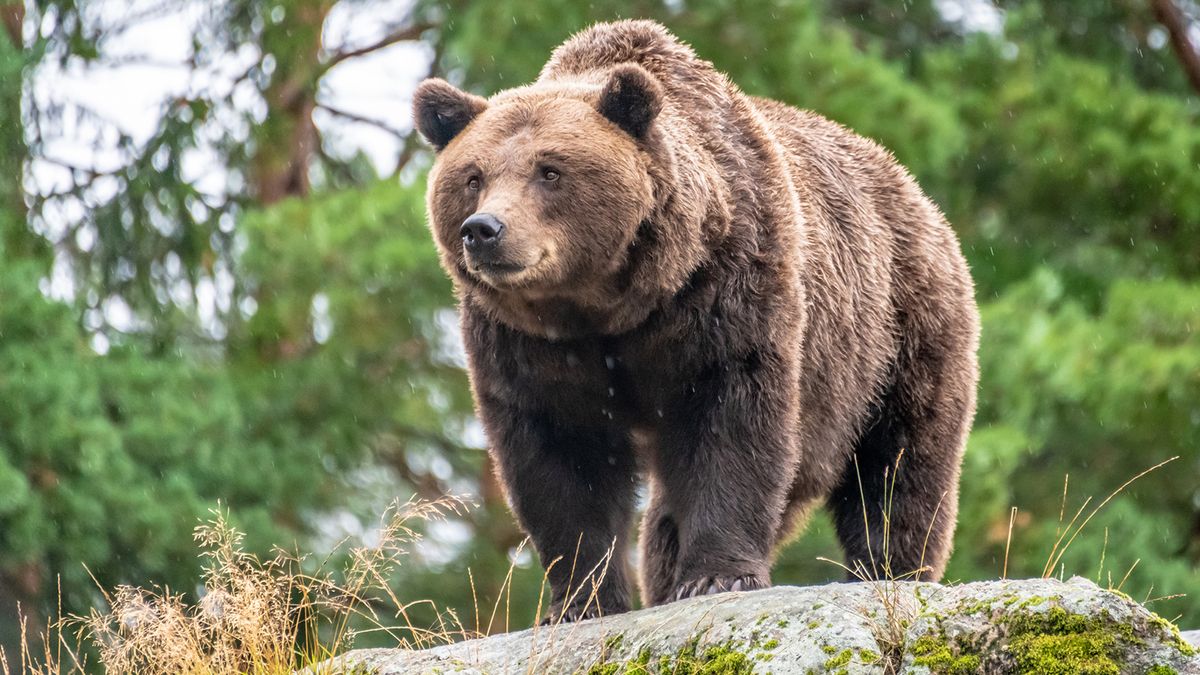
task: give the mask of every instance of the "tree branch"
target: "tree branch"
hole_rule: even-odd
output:
[[[394,136],[401,141],[405,141],[410,135],[389,125],[382,121],[360,115],[323,103],[317,103],[316,107],[332,114],[349,120],[367,124],[374,126]]]
[[[408,163],[412,160],[420,146],[419,134],[414,130],[405,139],[394,169],[389,177],[395,179]]]
[[[335,66],[347,60],[359,57],[379,50],[403,41],[415,40],[426,30],[433,28],[435,24],[425,22],[421,22],[392,32],[376,42],[363,47],[335,53],[323,65],[321,69],[322,74]]]
[[[1200,53],[1191,42],[1188,35],[1189,27],[1189,20],[1172,0],[1150,0],[1156,19],[1167,29],[1173,49],[1193,88],[1200,94]]]

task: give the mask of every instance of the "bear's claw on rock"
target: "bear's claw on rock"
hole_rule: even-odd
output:
[[[673,597],[676,601],[689,598],[729,591],[749,591],[764,588],[769,586],[757,577],[752,575],[743,576],[707,576],[685,582],[679,585]]]
[[[552,606],[549,612],[539,622],[538,626],[549,626],[561,623],[568,623],[601,617],[607,615],[621,613],[619,610],[609,611],[598,606],[594,601],[584,606],[574,605],[564,609],[558,606]]]

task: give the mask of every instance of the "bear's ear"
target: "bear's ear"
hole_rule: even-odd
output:
[[[479,114],[488,107],[486,100],[457,88],[440,78],[430,78],[422,82],[415,91],[413,99],[413,114],[417,128],[422,135],[439,152]]]
[[[635,138],[642,139],[655,118],[661,110],[663,103],[662,87],[654,77],[642,67],[634,64],[622,64],[613,69],[600,97],[597,108],[600,113]]]

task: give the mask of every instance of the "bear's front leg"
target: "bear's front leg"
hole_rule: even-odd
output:
[[[542,623],[575,620],[629,611],[631,591],[626,560],[627,534],[630,528],[636,484],[636,466],[627,437],[608,427],[582,425],[545,410],[522,408],[489,395],[480,395],[479,404],[500,475],[512,509],[537,550],[552,590],[553,602]]]
[[[770,558],[798,457],[798,383],[791,355],[762,350],[707,367],[666,409],[655,470],[657,482],[662,486],[662,516],[673,520],[677,559],[674,569],[674,591],[660,602],[731,590],[752,590],[769,586]]]

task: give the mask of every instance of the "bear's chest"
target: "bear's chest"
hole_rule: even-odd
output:
[[[520,339],[508,343],[496,352],[497,365],[503,372],[505,381],[509,383],[510,396],[534,397],[534,408],[546,410],[565,423],[583,423],[589,425],[630,424],[638,413],[637,394],[630,381],[630,373],[624,365],[619,351],[611,340],[578,340],[559,342],[531,339]]]
[[[498,380],[506,385],[501,397],[528,401],[530,409],[544,410],[564,424],[615,426],[630,431],[655,428],[677,403],[692,397],[730,351],[738,321],[716,308],[707,293],[698,302],[679,302],[656,313],[654,318],[633,331],[617,336],[595,336],[566,340],[552,340],[505,329],[489,335],[495,339],[481,341],[476,366],[489,370],[500,369]]]
[[[616,339],[596,339],[557,343],[529,341],[500,350],[497,354],[512,396],[532,396],[538,398],[534,407],[550,411],[563,422],[622,426],[628,428],[653,426],[673,396],[686,392],[688,386],[687,359],[680,358],[690,347],[681,344],[648,346],[643,344],[632,344]]]

